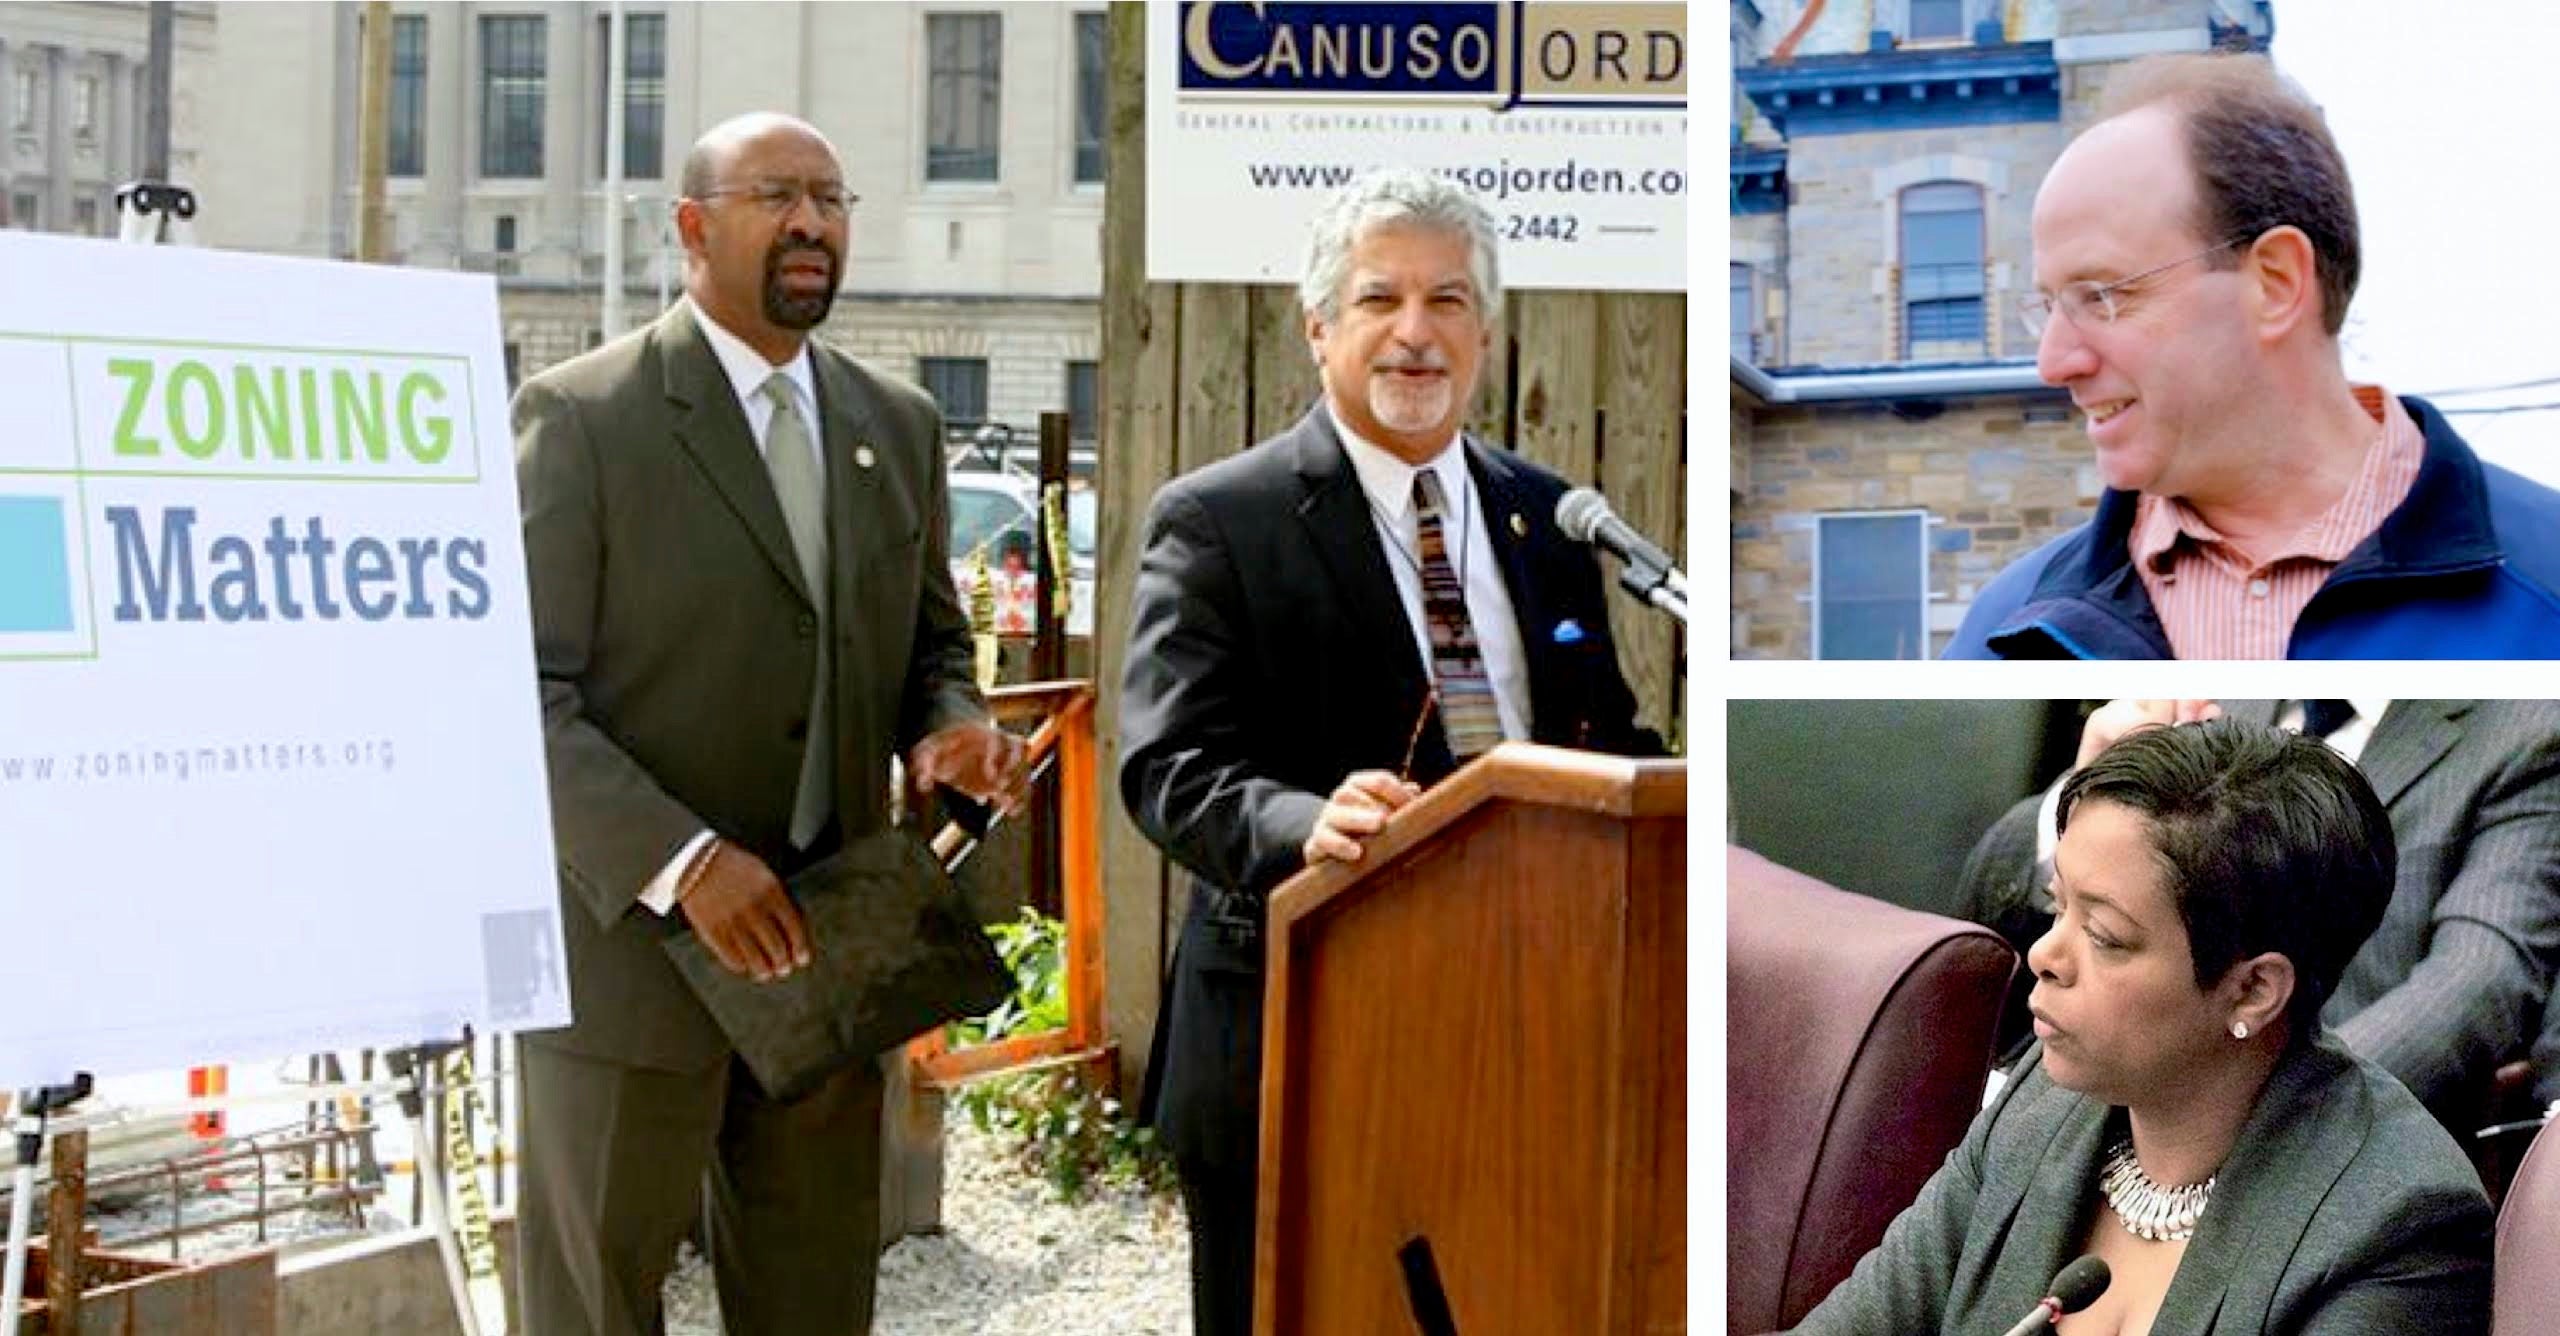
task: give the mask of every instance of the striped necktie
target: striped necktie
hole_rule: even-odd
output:
[[[805,849],[823,829],[833,805],[834,754],[831,704],[830,601],[828,594],[824,486],[814,447],[789,379],[778,372],[765,383],[763,392],[773,405],[764,457],[816,615],[816,652],[807,732],[789,834],[794,845]]]
[[[1443,520],[1444,502],[1436,473],[1426,469],[1415,473],[1413,500],[1417,515],[1423,600],[1441,720],[1451,753],[1462,762],[1489,749],[1503,738],[1497,703],[1467,610],[1463,584],[1451,565]]]

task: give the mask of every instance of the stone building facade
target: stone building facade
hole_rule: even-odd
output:
[[[1944,646],[1980,587],[2006,563],[2089,516],[2101,486],[2067,397],[2038,383],[2017,300],[2032,287],[2030,219],[2037,186],[2069,140],[2093,120],[2109,75],[2140,55],[2219,48],[2265,49],[2272,35],[2272,5],[2256,0],[1729,0],[1737,95],[1729,140],[1732,310],[1732,652],[1737,658],[1926,657]]]
[[[682,255],[670,221],[682,156],[701,131],[738,112],[773,109],[809,119],[839,147],[856,204],[842,294],[822,335],[936,391],[952,419],[996,421],[1029,433],[1041,411],[1086,406],[1099,354],[1102,0],[1079,3],[875,4],[629,2],[622,275],[628,325],[654,318],[664,293],[680,292]],[[607,4],[533,0],[427,3],[393,4],[392,169],[388,190],[397,262],[495,274],[509,363],[520,378],[593,345],[602,335]],[[298,255],[352,256],[358,223],[359,5],[218,4],[214,62],[225,95],[209,112],[200,239],[210,244]]]
[[[0,227],[94,236],[116,236],[118,227],[113,196],[116,187],[143,175],[149,44],[148,6],[142,3],[45,3],[0,4]],[[197,169],[202,148],[201,112],[208,98],[216,5],[185,2],[174,7],[170,147],[172,175],[185,176]]]

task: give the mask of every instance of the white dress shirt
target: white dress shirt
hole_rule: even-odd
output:
[[[1504,739],[1525,740],[1531,736],[1532,716],[1525,652],[1517,618],[1490,535],[1484,508],[1465,463],[1462,433],[1419,469],[1354,433],[1327,402],[1326,411],[1356,473],[1411,629],[1426,681],[1436,681],[1423,599],[1418,519],[1412,497],[1415,476],[1426,468],[1437,476],[1447,513],[1443,516],[1444,535],[1461,534],[1463,542],[1450,542],[1450,559],[1462,585],[1468,615],[1494,696]]]
[[[760,455],[767,450],[776,406],[762,388],[778,372],[788,379],[822,478],[827,474],[814,388],[813,364],[805,343],[787,363],[775,367],[744,341],[689,302],[688,307],[708,341],[739,402]],[[682,872],[714,834],[706,828],[689,839],[641,891],[639,903],[662,916],[672,911]]]

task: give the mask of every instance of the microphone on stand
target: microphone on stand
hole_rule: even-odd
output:
[[[1668,553],[1618,517],[1601,494],[1592,488],[1579,487],[1569,490],[1557,503],[1555,518],[1558,527],[1568,538],[1603,549],[1623,562],[1619,583],[1632,595],[1686,623],[1686,578]]]
[[[2096,1300],[2107,1288],[2111,1280],[2111,1273],[2106,1263],[2099,1257],[2084,1255],[2065,1266],[2052,1281],[2048,1296],[2040,1300],[2035,1308],[2010,1329],[2004,1336],[2029,1336],[2050,1329],[2061,1315],[2080,1311]]]

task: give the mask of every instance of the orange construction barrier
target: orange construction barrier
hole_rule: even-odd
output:
[[[188,1074],[188,1094],[192,1099],[227,1094],[227,1065],[190,1067]],[[189,1124],[192,1134],[202,1140],[217,1140],[225,1136],[225,1114],[219,1111],[201,1111],[190,1115]]]

